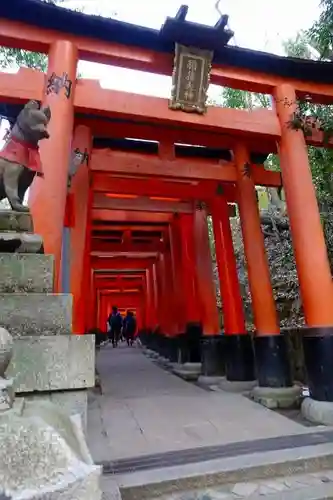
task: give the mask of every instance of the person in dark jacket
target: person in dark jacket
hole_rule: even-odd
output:
[[[109,317],[108,319],[109,327],[110,327],[109,332],[109,338],[113,345],[113,347],[117,347],[118,345],[119,340],[123,324],[123,320],[121,315],[119,311],[118,310],[117,306],[113,306],[112,308],[112,312]]]
[[[133,344],[135,333],[136,333],[137,325],[136,319],[133,312],[129,310],[128,310],[124,319],[123,326],[123,333],[126,339],[128,346],[132,346]]]

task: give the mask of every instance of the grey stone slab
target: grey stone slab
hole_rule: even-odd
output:
[[[312,446],[296,449],[291,449],[233,457],[225,459],[199,462],[188,465],[167,467],[153,470],[123,474],[113,476],[116,480],[121,492],[123,500],[133,500],[145,498],[158,498],[163,495],[172,494],[178,491],[200,490],[204,488],[218,488],[222,485],[234,484],[239,482],[246,483],[256,483],[260,480],[265,481],[265,485],[276,481],[272,478],[302,474],[306,474],[331,469],[333,462],[333,445]],[[281,494],[286,495],[285,491],[278,491],[275,487],[276,495],[281,495],[268,498],[282,498]],[[303,489],[303,496],[297,497],[301,500],[306,499]],[[251,500],[257,498],[256,494],[251,493]],[[327,498],[332,497],[314,497],[314,499]],[[262,495],[258,494],[258,498],[262,498]]]
[[[6,373],[8,377],[13,377],[16,392],[21,393],[39,391],[52,391],[78,389],[83,389],[93,387],[95,383],[95,339],[93,335],[62,335],[58,336],[22,337],[14,340],[14,348],[13,357]]]
[[[63,410],[66,414],[70,416],[79,414],[81,416],[83,428],[86,432],[87,424],[87,416],[88,394],[87,390],[82,389],[77,391],[73,390],[50,392],[38,394],[34,393],[34,394],[25,395],[23,399],[30,401],[48,401],[54,404],[59,408]],[[18,396],[17,399],[21,399]]]
[[[8,330],[14,338],[17,337],[36,335],[57,335],[70,334],[72,327],[72,296],[68,294],[39,294],[35,293],[27,294],[8,294],[0,293],[0,325]]]
[[[52,293],[54,273],[53,271],[54,265],[54,259],[52,255],[32,254],[0,254],[0,274],[1,278],[0,285],[0,293]]]
[[[6,231],[29,232],[33,232],[33,224],[32,217],[30,213],[25,213],[17,212],[10,210],[0,210],[0,231]]]
[[[232,490],[232,493],[239,496],[249,496],[256,492],[258,489],[258,484],[249,482],[248,483],[244,483],[240,482],[235,484]]]
[[[331,426],[333,425],[333,402],[317,401],[309,397],[306,397],[303,402],[301,407],[301,411],[304,418],[311,422],[324,425]]]
[[[102,500],[122,500],[122,498],[118,487],[117,484],[112,478],[103,476],[101,478],[100,484],[102,491]]]

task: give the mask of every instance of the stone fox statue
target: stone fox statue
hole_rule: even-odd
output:
[[[0,200],[7,198],[12,209],[21,212],[29,212],[29,208],[22,204],[26,192],[34,179],[35,175],[43,177],[42,167],[39,154],[38,142],[43,139],[49,138],[49,134],[47,130],[47,126],[51,118],[51,111],[49,107],[40,108],[39,103],[35,101],[29,101],[24,107],[18,116],[17,120],[9,133],[4,147],[0,154]]]

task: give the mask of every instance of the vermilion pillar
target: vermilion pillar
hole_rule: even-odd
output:
[[[169,335],[174,335],[178,333],[177,309],[175,299],[175,288],[173,262],[170,248],[164,254],[164,262],[165,274],[166,296],[167,298],[165,306],[165,314],[166,320],[168,324],[168,331]]]
[[[238,200],[246,261],[251,295],[254,320],[257,336],[268,334],[277,336],[280,332],[271,282],[270,278],[270,274],[261,227],[260,217],[255,188],[250,171],[251,167],[248,152],[245,146],[240,144],[235,151],[235,159],[237,171]]]
[[[165,259],[164,254],[160,254],[157,261],[156,266],[158,281],[158,310],[159,322],[161,330],[164,334],[169,334],[169,322],[167,316],[167,303],[169,299],[168,295],[166,274]]]
[[[276,110],[281,126],[280,156],[281,160],[281,170],[287,205],[295,257],[306,323],[307,327],[304,331],[304,350],[310,393],[314,399],[333,402],[333,373],[332,369],[333,349],[333,289],[331,272],[323,233],[315,191],[310,170],[306,145],[303,132],[292,128],[290,123],[297,108],[295,89],[290,85],[284,84],[276,88],[275,95]]]
[[[213,271],[208,229],[206,209],[195,210],[194,217],[195,255],[196,253],[196,271],[198,286],[198,294],[201,305],[203,331],[204,335],[215,335],[219,334],[219,320],[217,306],[215,287],[213,277]]]
[[[90,264],[88,268],[87,287],[87,298],[86,305],[85,318],[86,330],[88,331],[93,328],[96,328],[97,325],[96,320],[97,302],[97,298],[94,285],[94,274]]]
[[[185,322],[185,337],[182,339],[187,348],[181,348],[180,353],[188,353],[187,361],[196,363],[201,361],[201,356],[200,343],[202,332],[201,310],[197,286],[198,285],[197,278],[196,253],[194,232],[195,228],[194,221],[194,213],[187,214],[181,213],[178,219],[180,235],[181,249],[181,266],[180,270],[182,277],[182,287],[181,292],[183,295],[183,307]],[[182,361],[186,361],[185,357]]]
[[[216,258],[218,269],[223,312],[226,353],[226,376],[228,381],[251,381],[255,379],[254,370],[254,361],[252,343],[251,338],[246,329],[245,319],[237,272],[237,267],[232,238],[232,234],[229,219],[229,208],[226,199],[222,196],[216,196],[211,203]]]
[[[108,313],[108,296],[105,295],[101,293],[99,295],[99,299],[98,320],[98,325],[99,329],[103,332],[106,332]]]
[[[34,223],[34,230],[43,237],[45,253],[53,254],[55,259],[55,280],[54,289],[57,293],[60,289],[60,269],[63,227],[66,201],[68,169],[73,128],[74,110],[73,106],[78,58],[77,48],[69,41],[60,40],[52,43],[49,54],[48,69],[43,104],[50,106],[52,117],[48,128],[50,135],[50,139],[41,142],[40,149],[41,160],[43,165],[44,179],[36,178],[30,190],[29,203]]]
[[[175,328],[177,333],[185,332],[185,323],[186,325],[184,306],[185,298],[183,292],[183,276],[181,271],[182,267],[181,258],[181,245],[180,230],[178,218],[176,218],[170,226],[169,230],[170,250],[171,262],[172,266],[171,271],[173,275],[174,291],[174,312]]]
[[[146,313],[147,315],[146,320],[146,324],[148,329],[153,330],[156,325],[156,313],[154,295],[154,287],[153,282],[152,269],[150,268],[146,270]]]
[[[72,181],[71,193],[73,196],[74,225],[71,229],[70,240],[70,287],[73,298],[73,333],[84,333],[86,329],[85,319],[85,315],[87,304],[87,287],[89,286],[90,270],[90,244],[91,236],[90,225],[91,209],[90,205],[92,194],[90,196],[90,182],[89,161],[92,145],[92,137],[91,130],[87,127],[83,126],[79,126],[75,128],[72,151],[77,149],[81,152],[86,152],[88,156],[84,159]]]
[[[179,224],[181,243],[181,269],[184,301],[184,309],[186,321],[188,323],[196,323],[200,322],[201,314],[197,288],[196,261],[194,231],[194,214],[187,214],[183,213],[179,215]]]
[[[153,299],[154,307],[156,314],[156,323],[155,327],[160,325],[159,324],[160,319],[159,316],[159,304],[158,283],[157,266],[155,262],[152,266],[152,270],[151,274],[153,287]]]
[[[223,196],[216,196],[211,204],[213,226],[215,245],[216,260],[219,274],[220,290],[222,301],[224,325],[224,331],[226,335],[232,335],[247,334],[246,329],[244,312],[237,272],[237,267],[233,244],[230,224],[229,219],[229,211],[227,201]]]
[[[259,210],[254,183],[251,177],[251,165],[247,148],[240,143],[234,152],[237,171],[238,198],[244,246],[252,303],[254,322],[256,328],[254,345],[257,364],[258,381],[260,386],[277,387],[291,386],[292,382],[285,339],[280,333],[279,325],[271,283],[270,274],[261,225]]]
[[[167,319],[165,315],[166,309],[166,299],[167,301],[166,292],[167,294],[166,286],[165,263],[163,254],[159,254],[156,264],[156,273],[157,283],[158,299],[157,303],[158,307],[157,312],[158,310],[158,322],[163,333],[166,334],[168,333],[168,323]]]

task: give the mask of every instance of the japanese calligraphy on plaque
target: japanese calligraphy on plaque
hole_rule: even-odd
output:
[[[65,91],[65,95],[68,99],[70,97],[72,88],[72,81],[68,78],[68,74],[63,72],[63,76],[59,76],[54,73],[52,73],[47,82],[46,94],[48,95],[52,93],[59,94],[62,89],[66,90]]]
[[[169,108],[189,112],[196,112],[202,114],[206,112],[207,93],[209,84],[212,59],[213,57],[213,51],[207,51],[185,46],[180,44],[176,44],[174,67],[173,74],[171,98],[169,102]]]

